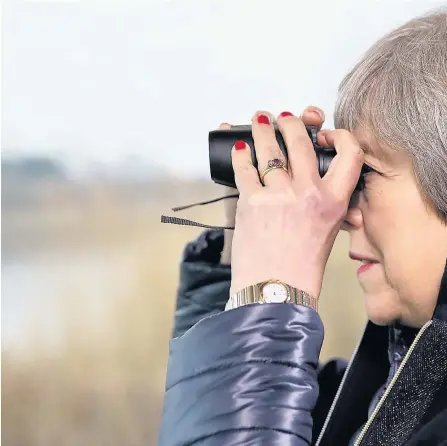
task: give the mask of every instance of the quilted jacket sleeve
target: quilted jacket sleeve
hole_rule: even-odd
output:
[[[217,264],[223,238],[217,231],[208,231],[196,242],[185,249],[175,319],[174,337],[171,341],[163,415],[159,439],[159,446],[197,445],[310,445],[312,441],[312,413],[318,398],[317,368],[319,354],[323,339],[323,327],[318,314],[310,308],[294,305],[271,304],[265,305],[250,305],[222,313],[228,297],[230,282],[230,267]]]
[[[204,317],[217,314],[223,311],[229,298],[231,275],[231,266],[219,264],[224,242],[224,230],[206,230],[197,239],[189,243],[185,248],[180,266],[180,277],[177,295],[177,300],[174,321],[173,337],[179,337]]]

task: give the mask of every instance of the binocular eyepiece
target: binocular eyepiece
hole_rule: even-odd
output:
[[[247,143],[250,148],[253,163],[255,167],[258,167],[251,126],[249,125],[239,125],[227,130],[216,130],[209,132],[209,153],[211,178],[215,183],[236,188],[235,182],[234,173],[232,166],[231,150],[237,140],[242,140]],[[320,176],[323,177],[327,171],[332,160],[336,154],[335,148],[324,148],[318,145],[317,140],[317,136],[318,128],[314,126],[306,126],[307,131],[316,153],[318,171]],[[275,124],[275,133],[278,144],[286,160],[288,159],[287,150],[284,139]],[[356,190],[360,190],[363,186],[363,174],[368,171],[368,166],[364,165],[362,169],[362,174],[356,187]]]

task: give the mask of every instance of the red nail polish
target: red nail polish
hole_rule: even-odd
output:
[[[241,140],[237,140],[239,141],[236,141],[235,145],[235,149],[238,150],[242,150],[246,148],[246,143],[243,141]]]
[[[292,116],[294,115],[290,112],[286,111],[283,112],[279,115],[282,117],[287,117]]]
[[[258,123],[263,124],[270,125],[270,121],[268,116],[262,114],[258,116],[257,121]]]

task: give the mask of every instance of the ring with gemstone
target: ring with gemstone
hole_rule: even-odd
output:
[[[282,169],[286,172],[288,173],[285,163],[283,160],[277,158],[269,160],[267,166],[260,171],[260,179],[262,184],[264,185],[264,177],[271,171],[275,169],[281,168]]]

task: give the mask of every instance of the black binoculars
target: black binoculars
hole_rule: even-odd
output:
[[[242,140],[249,145],[254,166],[258,168],[251,126],[249,125],[239,125],[227,130],[216,130],[209,132],[209,149],[210,171],[212,180],[216,183],[231,187],[236,187],[235,183],[234,172],[232,167],[231,150],[237,140]],[[319,173],[321,177],[326,173],[332,160],[336,154],[335,148],[324,148],[318,145],[317,140],[318,127],[314,126],[306,126],[309,137],[313,144],[316,155]],[[286,160],[288,159],[287,150],[284,139],[275,124],[275,133],[278,144]],[[364,165],[357,185],[356,190],[362,189],[364,183],[363,179],[363,175],[371,170],[368,165]]]

